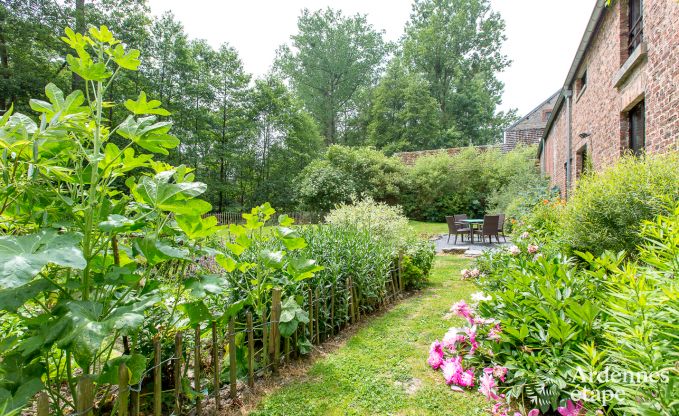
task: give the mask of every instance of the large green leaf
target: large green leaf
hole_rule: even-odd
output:
[[[89,366],[99,351],[103,342],[108,336],[112,335],[112,321],[101,321],[100,318],[102,308],[101,304],[95,302],[81,301],[72,301],[66,305],[68,312],[64,318],[70,320],[70,329],[58,342],[59,347],[63,349],[69,349],[73,352],[74,358],[80,367],[85,368]]]
[[[145,356],[141,354],[132,354],[130,355],[122,355],[109,360],[104,366],[97,380],[98,384],[109,384],[116,385],[119,381],[119,366],[124,363],[127,367],[130,375],[129,380],[129,384],[138,384],[146,368],[147,360]]]
[[[186,260],[190,259],[188,250],[174,247],[165,242],[149,237],[148,238],[136,239],[134,243],[134,248],[142,254],[150,265],[154,265],[170,259],[182,259]]]
[[[116,214],[108,215],[107,221],[101,222],[99,225],[99,229],[106,232],[115,232],[132,231],[140,229],[144,226],[144,222],[137,222],[124,216]]]
[[[0,236],[0,288],[7,289],[19,287],[29,282],[45,266],[50,263],[81,270],[87,265],[79,246],[82,236],[74,233],[58,234],[55,229],[42,230],[37,233],[23,236]]]
[[[43,279],[36,279],[25,285],[9,289],[0,290],[0,310],[15,312],[28,300],[36,296],[40,293],[56,287],[50,281]]]
[[[285,252],[281,251],[262,250],[259,254],[260,260],[265,267],[276,269],[281,269],[283,266],[283,260],[285,256]]]
[[[184,284],[187,289],[190,290],[192,295],[197,298],[202,298],[209,294],[218,294],[223,293],[226,289],[226,280],[220,276],[216,275],[202,275],[195,278],[187,279]]]
[[[171,130],[172,123],[167,121],[163,122],[156,122],[156,116],[150,116],[136,119],[132,116],[130,116],[121,123],[117,131],[119,135],[135,143],[141,147],[149,151],[166,155],[170,154],[167,149],[172,149],[179,145],[180,141],[174,136],[167,133]]]
[[[204,238],[212,235],[226,227],[224,226],[219,226],[217,218],[214,216],[203,218],[199,215],[181,214],[175,217],[177,224],[190,239]]]
[[[170,112],[160,107],[162,102],[155,100],[147,101],[146,93],[143,91],[141,91],[137,100],[133,101],[128,99],[124,104],[127,109],[133,113],[138,115],[151,114],[155,114],[165,116],[169,116]]]
[[[186,314],[189,319],[192,326],[212,319],[212,315],[206,305],[201,301],[191,302],[182,304],[178,307]]]
[[[45,88],[45,93],[50,102],[34,99],[30,100],[29,104],[34,111],[45,114],[47,123],[51,121],[56,114],[60,120],[68,116],[74,114],[86,114],[90,111],[88,106],[82,106],[85,100],[83,93],[78,90],[74,91],[65,98],[62,91],[55,84],[49,83]]]
[[[179,214],[198,216],[207,212],[211,209],[211,205],[205,201],[193,198],[205,192],[207,187],[204,183],[198,182],[190,182],[170,183],[169,179],[175,172],[174,170],[159,173],[153,178],[145,176],[141,178],[138,184],[131,183],[131,191],[137,202],[144,203],[155,209],[172,212]]]

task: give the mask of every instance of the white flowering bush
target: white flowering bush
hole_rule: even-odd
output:
[[[376,202],[371,198],[367,198],[361,201],[351,204],[340,204],[327,215],[325,219],[326,222],[337,226],[354,227],[360,229],[369,231],[373,237],[386,241],[391,245],[395,252],[408,246],[409,237],[414,234],[400,206],[391,206],[384,203]]]

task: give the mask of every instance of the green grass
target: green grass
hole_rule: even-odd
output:
[[[438,223],[424,222],[412,220],[409,220],[409,225],[414,229],[417,234],[442,234],[448,232],[448,228],[446,223]]]
[[[437,256],[435,262],[430,286],[419,294],[402,302],[383,315],[372,319],[339,349],[313,364],[305,377],[274,392],[263,399],[254,415],[442,415],[468,416],[485,414],[489,406],[477,392],[460,393],[451,391],[444,382],[441,373],[433,371],[426,363],[429,346],[434,339],[441,339],[448,328],[463,323],[457,318],[444,319],[451,304],[462,298],[468,298],[475,289],[472,283],[460,280],[460,269],[468,265],[468,260],[460,257]],[[405,388],[419,384],[411,393]]]

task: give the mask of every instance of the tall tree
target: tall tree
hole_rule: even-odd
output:
[[[407,24],[403,47],[406,59],[416,70],[424,74],[430,85],[431,94],[437,100],[441,114],[441,125],[447,145],[484,144],[499,140],[502,131],[508,120],[506,114],[495,112],[500,102],[504,85],[495,76],[511,63],[501,51],[502,44],[506,39],[504,32],[505,24],[499,13],[492,11],[489,0],[415,0],[410,20]]]
[[[406,151],[438,148],[442,146],[439,122],[440,114],[437,102],[429,93],[429,84],[421,74],[409,71],[403,64],[399,57],[395,57],[390,63],[385,74],[373,92],[372,104],[370,110],[370,122],[368,126],[368,142],[389,154],[399,151]]]
[[[304,103],[321,127],[326,144],[336,143],[342,138],[341,116],[351,112],[354,99],[359,89],[373,84],[389,47],[383,40],[383,32],[375,30],[367,21],[365,16],[358,14],[352,17],[346,17],[341,12],[329,9],[314,12],[304,9],[298,20],[298,33],[293,35],[291,45],[285,45],[280,48],[276,66],[288,79]]]

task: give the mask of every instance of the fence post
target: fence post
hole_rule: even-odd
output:
[[[217,410],[221,410],[220,393],[220,365],[218,351],[217,327],[215,321],[212,321],[211,325],[212,337],[212,361],[214,373],[213,376],[213,384],[214,390],[215,406]]]
[[[174,387],[175,409],[175,414],[181,414],[181,395],[182,389],[181,382],[182,352],[182,332],[177,332],[175,336],[175,354],[174,377]]]
[[[320,322],[319,315],[320,301],[321,299],[319,295],[319,289],[317,286],[315,289],[315,296],[314,294],[315,302],[315,317],[316,323],[315,327],[316,333],[316,341],[319,345],[320,343]]]
[[[248,345],[248,386],[252,389],[254,386],[254,345],[253,322],[252,313],[248,311],[246,315],[247,323]]]
[[[273,368],[273,372],[277,374],[280,361],[280,343],[279,322],[281,314],[281,289],[276,287],[273,291],[272,308],[272,320],[273,324],[271,332],[271,343],[273,347],[274,357]]]
[[[123,362],[119,366],[118,377],[119,381],[118,410],[118,416],[128,416],[129,404],[129,371],[127,367]]]
[[[309,321],[308,325],[309,337],[309,341],[313,343],[313,316],[314,318],[313,311],[313,296],[311,287],[308,287],[308,309]]]
[[[48,396],[46,392],[42,391],[38,396],[37,407],[37,416],[49,416],[49,400]]]
[[[331,286],[331,301],[330,322],[330,332],[331,336],[334,336],[335,327],[334,322],[335,299],[335,287],[333,283]]]
[[[229,351],[230,373],[230,396],[233,404],[237,397],[237,381],[236,354],[235,331],[235,318],[231,316],[229,323]]]
[[[399,291],[402,292],[404,291],[404,284],[402,274],[402,270],[403,252],[401,251],[399,252],[398,263],[398,273],[399,287]]]
[[[201,362],[201,356],[200,343],[201,333],[200,324],[197,324],[195,329],[194,342],[194,389],[197,393],[196,400],[196,416],[200,416],[202,413],[202,406],[200,394],[201,388],[200,378]]]
[[[91,377],[87,375],[82,375],[77,384],[77,388],[78,398],[76,408],[77,414],[80,416],[93,416],[94,394],[94,390],[93,381]]]
[[[351,278],[347,278],[346,280],[347,300],[347,309],[351,324],[355,323],[353,304],[353,292],[351,282]]]
[[[154,367],[153,371],[154,377],[154,393],[153,397],[154,407],[154,416],[161,416],[161,396],[162,392],[161,385],[162,381],[161,376],[161,347],[159,339],[157,335],[153,340],[154,350]]]

